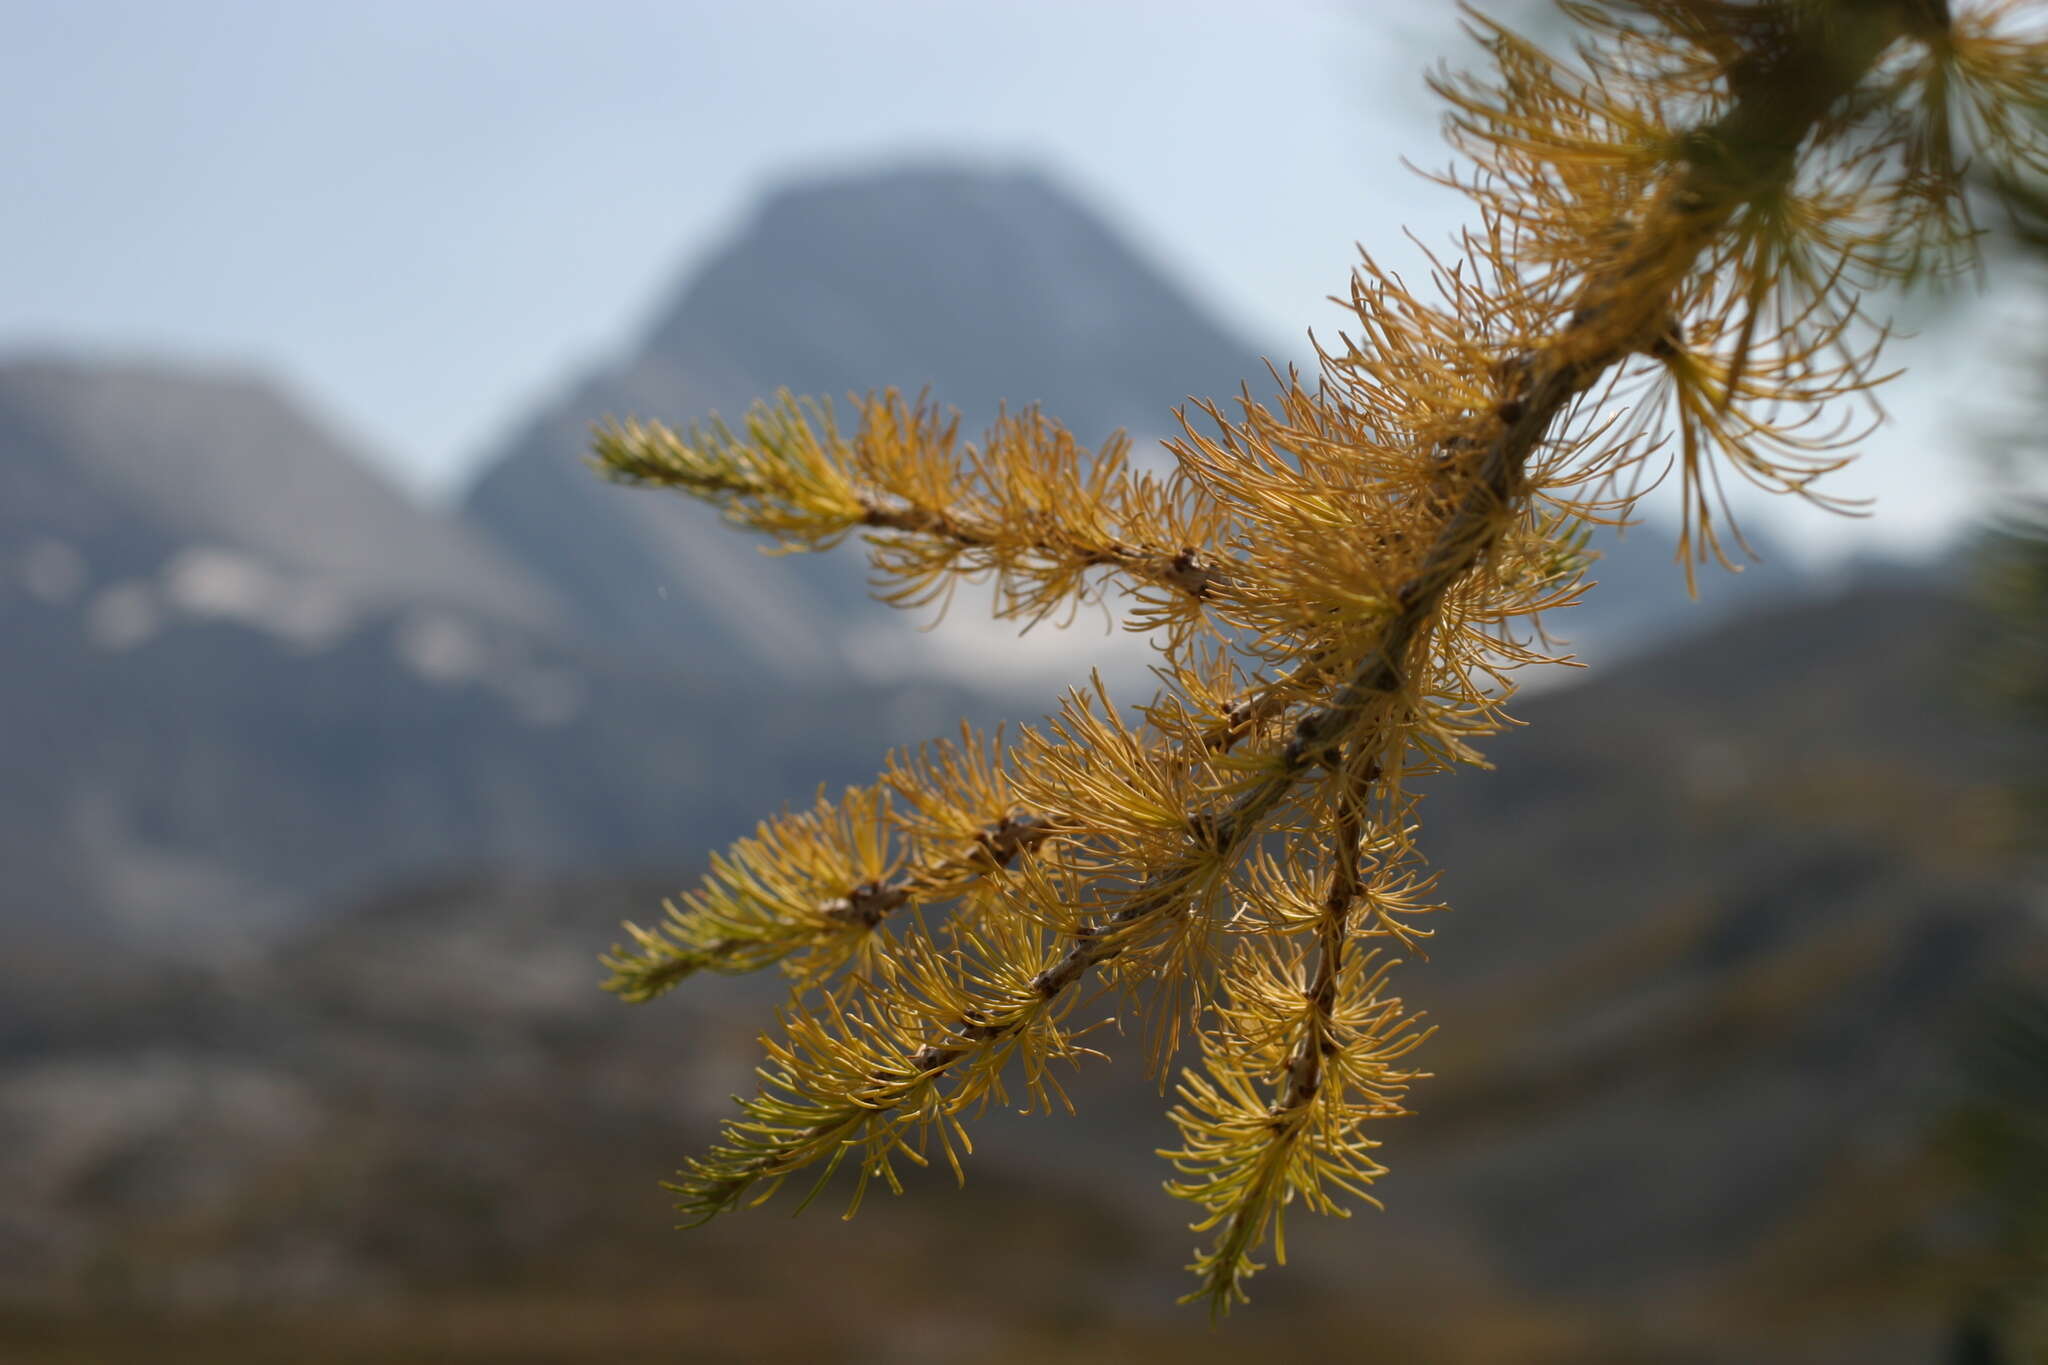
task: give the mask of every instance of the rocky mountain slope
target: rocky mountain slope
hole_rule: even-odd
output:
[[[0,715],[0,866],[0,952],[58,939],[95,939],[207,958],[401,878],[452,867],[561,868],[665,861],[714,829],[733,836],[761,810],[872,766],[875,738],[908,739],[965,704],[946,689],[837,688],[804,701],[713,683],[681,667],[628,669],[573,643],[551,594],[461,527],[411,505],[278,389],[248,377],[155,368],[20,361],[0,368]],[[807,718],[804,728],[760,723],[781,705]]]

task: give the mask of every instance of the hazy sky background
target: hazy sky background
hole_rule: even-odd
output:
[[[760,188],[791,176],[938,153],[1044,166],[1109,218],[1202,301],[1263,347],[1299,354],[1305,328],[1340,325],[1324,295],[1340,290],[1359,241],[1397,263],[1417,259],[1400,227],[1439,242],[1463,216],[1462,203],[1400,168],[1401,156],[1438,166],[1445,158],[1422,72],[1441,55],[1466,59],[1452,8],[1297,0],[990,4],[975,0],[731,0],[499,0],[126,0],[0,0],[0,186],[0,352],[48,346],[252,364],[283,377],[413,489],[452,492],[500,433],[580,369],[630,342],[692,264],[738,226]],[[1842,490],[1880,496],[1879,517],[1855,526],[1799,514],[1784,522],[1820,555],[1878,540],[1923,549],[1965,517],[1975,495],[1967,463],[1952,454],[1968,439],[1996,329],[1951,323],[1901,355],[1920,369],[1892,403],[1897,420]]]

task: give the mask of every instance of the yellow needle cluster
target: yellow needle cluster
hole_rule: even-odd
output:
[[[1968,262],[1978,207],[2047,170],[2048,56],[2037,15],[2004,3],[1952,13],[1944,0],[1619,0],[1565,6],[1583,41],[1561,58],[1475,17],[1488,71],[1436,80],[1475,221],[1415,288],[1367,260],[1351,282],[1346,334],[1322,346],[1316,375],[1287,374],[1275,400],[1199,404],[1183,416],[1170,477],[1134,470],[1120,434],[1091,451],[1038,411],[1007,414],[973,443],[935,406],[886,393],[857,399],[848,430],[826,405],[783,397],[754,411],[742,432],[626,423],[599,433],[597,459],[616,478],[685,491],[793,550],[864,537],[882,596],[905,605],[941,600],[961,578],[993,577],[998,613],[1035,622],[1117,586],[1161,649],[1161,694],[1132,713],[1092,686],[1010,743],[974,735],[892,759],[880,783],[764,824],[651,928],[607,958],[616,992],[645,1000],[697,971],[787,966],[794,984],[759,1095],[672,1187],[693,1220],[845,1164],[896,1189],[898,1164],[967,1152],[966,1120],[1012,1086],[1037,1106],[1061,1099],[1053,1067],[1089,1055],[1068,1020],[1088,982],[1108,980],[1149,1019],[1155,1064],[1175,1068],[1190,1031],[1200,1055],[1179,1074],[1172,1192],[1200,1209],[1199,1296],[1226,1307],[1279,1237],[1285,1207],[1337,1213],[1379,1177],[1377,1121],[1402,1113],[1423,1028],[1392,993],[1387,942],[1415,947],[1433,907],[1413,849],[1412,775],[1478,760],[1477,742],[1502,726],[1516,666],[1544,656],[1538,618],[1582,591],[1588,523],[1625,518],[1645,487],[1676,467],[1687,513],[1683,560],[1720,554],[1724,474],[1809,497],[1863,427],[1887,329],[1866,317],[1865,291]]]

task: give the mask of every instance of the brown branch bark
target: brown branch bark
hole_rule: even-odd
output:
[[[1171,587],[1200,602],[1228,588],[1228,575],[1199,547],[1184,547],[1169,551],[1155,546],[1131,545],[1115,540],[1093,543],[1042,539],[1021,547],[1051,559],[1070,558],[1091,567],[1108,567],[1141,580]],[[920,506],[902,500],[863,496],[863,526],[928,536],[971,548],[999,548],[1015,551],[1018,543],[999,528],[953,509]]]

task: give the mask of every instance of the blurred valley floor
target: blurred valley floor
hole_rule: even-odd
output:
[[[1168,1346],[1194,1360],[1272,1344],[1382,1343],[1362,1360],[1937,1360],[1980,1241],[1942,1151],[1957,1027],[1989,981],[2043,968],[2039,900],[2013,856],[2001,784],[2019,758],[1996,728],[1942,700],[1963,614],[1941,596],[1885,590],[1753,619],[1525,708],[1530,727],[1496,744],[1497,773],[1462,775],[1433,798],[1429,842],[1453,908],[1403,992],[1440,1022],[1409,1117],[1388,1134],[1385,1213],[1289,1227],[1294,1266],[1255,1281],[1255,1303],[1214,1338],[1173,1301],[1186,1234],[1157,1185],[1166,1133],[1156,1092],[1130,1055],[1075,1076],[1079,1117],[992,1118],[963,1192],[935,1171],[841,1224],[829,1196],[797,1221],[756,1210],[687,1234],[669,1233],[657,1178],[706,1141],[749,1075],[773,985],[722,981],[631,1010],[596,992],[592,955],[675,885],[587,880],[427,884],[320,920],[252,960],[170,969],[110,954],[9,960],[0,1028],[1,1343],[31,1359],[166,1358],[217,1359],[1030,1359],[1139,1359]]]

